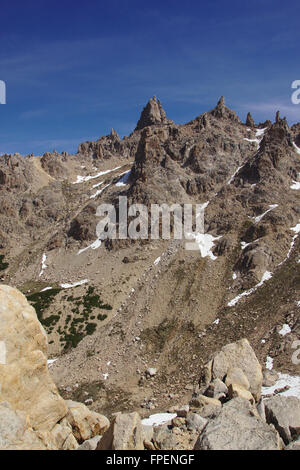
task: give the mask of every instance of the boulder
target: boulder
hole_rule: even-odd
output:
[[[254,398],[252,395],[249,390],[247,390],[240,385],[239,384],[231,383],[228,388],[228,392],[229,396],[232,400],[232,398],[240,397],[245,399],[246,400],[250,401],[250,403],[254,404],[255,402]]]
[[[277,371],[265,369],[263,373],[263,380],[262,385],[265,387],[272,387],[277,381],[279,377],[278,373],[276,372]]]
[[[189,405],[184,405],[176,409],[176,413],[178,417],[184,417],[184,419],[187,415],[189,411]]]
[[[264,401],[266,419],[267,423],[272,423],[275,427],[286,445],[293,440],[295,440],[300,434],[300,401],[297,397],[289,396],[282,396],[278,395],[265,400]]]
[[[193,407],[196,408],[201,408],[207,405],[212,405],[217,407],[221,407],[222,405],[220,401],[214,398],[211,398],[201,394],[195,394],[197,395],[193,397],[189,403],[191,408]]]
[[[247,390],[249,390],[250,386],[249,382],[246,376],[242,370],[243,369],[237,368],[239,367],[235,367],[228,370],[227,375],[225,380],[225,384],[226,384],[228,388],[231,384],[235,384],[240,386]]]
[[[55,425],[51,432],[51,439],[53,443],[57,449],[68,450],[76,450],[78,447],[78,443],[74,436],[72,432],[72,428],[65,417],[61,422]]]
[[[103,435],[109,427],[109,420],[104,416],[95,412],[89,410],[84,404],[69,400],[66,402],[68,407],[68,412],[66,418],[72,429],[73,434],[79,443],[81,443],[86,440],[88,440],[98,435]]]
[[[177,440],[175,435],[170,430],[167,425],[163,425],[154,428],[154,434],[153,438],[154,444],[156,450],[171,450],[176,449],[177,444]]]
[[[135,412],[132,413],[126,414],[118,413],[113,419],[109,428],[104,434],[97,447],[97,450],[144,450],[141,420],[139,414]]]
[[[187,429],[191,431],[195,431],[199,433],[204,429],[208,422],[209,421],[196,413],[191,412],[186,416],[186,421]]]
[[[247,339],[242,339],[234,343],[229,344],[223,347],[220,352],[216,353],[212,359],[204,368],[201,380],[204,391],[210,383],[215,379],[218,378],[223,381],[233,368],[240,368],[246,377],[249,383],[249,390],[257,402],[259,401],[261,395],[262,377],[262,368],[256,356]]]
[[[195,450],[280,450],[280,445],[278,435],[276,431],[257,417],[253,407],[248,401],[241,398],[235,398],[223,406],[221,411],[217,417],[208,423],[198,438],[194,447]]]
[[[216,378],[208,387],[204,394],[208,397],[214,398],[218,400],[222,400],[226,398],[228,391],[227,385],[218,378]]]

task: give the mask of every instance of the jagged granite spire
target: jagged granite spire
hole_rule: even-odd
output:
[[[155,97],[151,98],[143,110],[140,117],[135,130],[140,130],[147,126],[160,124],[167,123],[167,119],[166,114],[161,105],[160,101]]]
[[[115,130],[116,129],[111,128],[110,138],[111,136],[111,138],[115,138],[119,140],[120,140],[120,138],[118,134]]]
[[[225,99],[222,95],[218,102],[216,107],[208,113],[217,118],[222,118],[231,119],[229,120],[240,122],[240,120],[234,111],[233,111],[226,107],[225,103]]]
[[[248,112],[246,119],[246,126],[251,127],[255,127],[255,122],[250,112]]]

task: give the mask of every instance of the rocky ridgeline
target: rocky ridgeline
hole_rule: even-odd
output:
[[[300,449],[300,400],[295,397],[274,396],[261,401],[261,389],[263,378],[262,369],[249,343],[246,339],[225,346],[204,366],[202,374],[189,403],[174,407],[168,411],[173,413],[169,422],[156,426],[143,425],[138,413],[115,413],[110,423],[107,417],[89,410],[83,403],[62,400],[47,369],[47,337],[32,308],[20,292],[8,286],[0,286],[0,449],[99,450],[163,450],[186,449],[205,450],[228,449],[259,450]]]

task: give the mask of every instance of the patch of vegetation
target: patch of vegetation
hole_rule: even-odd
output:
[[[53,288],[53,289],[42,292],[37,292],[33,294],[27,295],[27,299],[35,309],[39,320],[44,325],[45,320],[43,319],[43,315],[44,311],[48,308],[56,296],[61,290],[61,288]]]
[[[87,335],[92,335],[95,331],[97,327],[96,323],[90,321],[96,318],[94,311],[96,309],[112,310],[112,306],[104,303],[101,299],[100,295],[95,292],[95,286],[89,286],[86,292],[86,294],[81,297],[68,296],[67,301],[72,303],[71,311],[73,315],[68,315],[65,322],[64,331],[59,331],[60,337],[60,341],[64,346],[65,351],[76,347],[83,338]],[[97,316],[98,321],[102,321],[106,319],[108,315],[99,313]]]
[[[0,255],[0,271],[2,271],[8,268],[9,264],[6,262],[4,262],[4,255]]]
[[[60,317],[59,315],[52,315],[44,319],[43,320],[43,325],[46,327],[51,327],[51,326],[56,324],[59,321]],[[52,332],[52,329],[51,330]]]

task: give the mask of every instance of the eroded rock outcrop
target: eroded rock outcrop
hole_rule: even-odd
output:
[[[165,113],[159,100],[155,96],[151,98],[143,110],[140,117],[135,130],[140,130],[147,126],[163,124],[167,123],[166,113]]]

